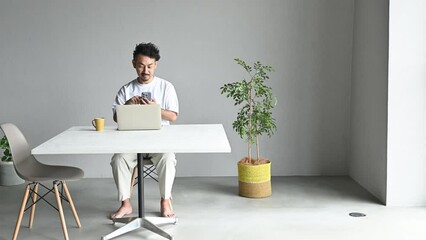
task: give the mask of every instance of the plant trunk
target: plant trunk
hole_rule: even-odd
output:
[[[251,163],[252,162],[251,147],[253,137],[252,134],[252,118],[253,108],[252,91],[252,86],[253,78],[252,78],[249,83],[249,129],[249,142],[248,140],[249,147],[249,151],[248,155],[249,163]]]
[[[247,163],[250,163],[251,161],[251,157],[252,159],[251,154],[251,145],[249,141],[248,146],[248,154]]]
[[[260,160],[260,151],[259,142],[259,138],[260,137],[256,136],[256,146],[257,156],[257,160]]]

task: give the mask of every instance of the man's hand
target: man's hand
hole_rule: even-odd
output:
[[[127,101],[126,101],[125,105],[140,104],[144,105],[145,104],[157,104],[155,99],[153,97],[151,101],[149,99],[140,97],[141,96],[134,96],[131,98]]]
[[[157,104],[155,98],[152,98],[151,101],[149,99],[145,98],[142,98],[141,96],[141,101],[142,103],[140,104]]]
[[[126,101],[125,105],[141,104],[142,104],[141,101],[141,97],[137,96],[133,96],[133,97]]]

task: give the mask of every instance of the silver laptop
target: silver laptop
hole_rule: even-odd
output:
[[[160,105],[156,104],[152,105],[117,105],[116,108],[118,130],[155,130],[161,128],[161,110]]]

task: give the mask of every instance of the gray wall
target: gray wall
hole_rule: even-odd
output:
[[[353,58],[352,69],[351,104],[351,118],[349,168],[349,175],[360,184],[383,202],[386,202],[386,183],[387,155],[387,122],[388,48],[389,4],[387,0],[374,1],[364,0],[355,0],[354,23]]]
[[[14,122],[20,127],[33,147],[74,125],[89,125],[92,117],[103,116],[111,126],[111,103],[119,87],[135,77],[131,64],[132,51],[136,43],[152,41],[160,47],[162,55],[156,74],[173,82],[179,94],[181,113],[177,123],[223,123],[233,150],[231,154],[178,154],[178,176],[221,176],[236,175],[236,162],[245,155],[245,146],[233,131],[231,125],[237,111],[229,100],[219,94],[219,88],[225,83],[242,79],[244,72],[232,61],[236,56],[252,62],[258,60],[275,68],[270,83],[279,101],[274,113],[279,128],[271,140],[262,138],[262,154],[273,161],[273,175],[346,175],[349,137],[350,93],[353,10],[353,0],[325,0],[203,1],[199,0],[168,1],[0,1],[0,122]],[[109,156],[84,155],[40,157],[43,162],[75,165],[84,168],[87,177],[110,177]]]

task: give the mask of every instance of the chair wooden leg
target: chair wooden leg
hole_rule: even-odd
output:
[[[29,228],[31,229],[33,225],[34,218],[36,206],[35,201],[37,200],[38,194],[37,196],[38,191],[38,187],[39,185],[40,184],[36,183],[33,190],[34,193],[33,194],[32,200],[34,204],[32,205],[29,219]]]
[[[21,207],[19,212],[18,217],[15,228],[13,236],[13,240],[16,240],[18,235],[22,219],[26,204],[27,204],[30,187],[30,185],[29,183],[26,187],[22,201]]]
[[[66,226],[65,218],[64,217],[62,205],[60,195],[57,184],[54,181],[53,186],[54,184],[54,190],[58,207],[59,217],[60,217],[65,240],[69,240],[68,234]]]
[[[135,183],[136,179],[137,171],[138,171],[138,167],[136,165],[133,170],[132,176],[131,180],[132,178],[130,189],[130,195],[132,195],[133,187]]]
[[[81,224],[74,204],[72,198],[70,194],[67,186],[65,182],[66,181],[61,181],[67,198],[68,200],[73,214],[77,225],[80,229],[81,228]]]

